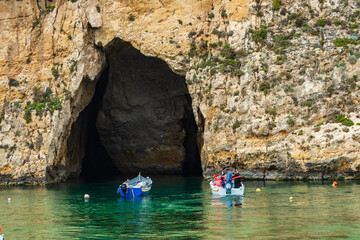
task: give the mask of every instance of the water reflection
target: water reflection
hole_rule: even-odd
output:
[[[242,196],[219,196],[213,195],[212,198],[212,205],[217,206],[222,206],[233,207],[242,208],[243,203],[244,201],[244,197]]]

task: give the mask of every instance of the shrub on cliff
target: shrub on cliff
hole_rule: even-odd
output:
[[[288,116],[288,118],[287,122],[289,125],[289,126],[293,127],[295,124],[295,120],[290,116]]]
[[[273,6],[272,4],[273,8],[273,10],[276,11],[280,10],[281,6],[281,0],[273,0],[272,2]]]
[[[350,126],[354,125],[354,122],[351,120],[345,117],[345,115],[341,114],[340,115],[336,115],[337,119],[337,122],[340,123],[341,123],[346,126]]]
[[[227,14],[225,9],[223,9],[221,13],[221,17],[223,18],[227,18]]]
[[[252,39],[256,42],[258,43],[261,42],[267,38],[267,34],[268,34],[266,27],[262,26],[264,27],[262,27],[258,30],[253,31],[252,35]]]
[[[348,44],[354,44],[354,45],[358,44],[358,42],[347,38],[338,38],[332,41],[335,45],[337,47],[347,47]]]
[[[266,110],[265,108],[265,113],[273,116],[274,118],[277,114],[276,108],[267,108]]]
[[[33,28],[35,28],[38,24],[39,26],[40,20],[40,18],[36,18],[34,22],[33,23]]]
[[[56,81],[60,75],[59,76],[59,72],[56,64],[51,68],[52,74],[54,77]]]
[[[325,122],[320,122],[316,124],[315,127],[319,127],[323,125],[324,123]]]
[[[70,67],[70,73],[72,73],[72,72],[77,70],[77,65],[78,61],[72,60],[71,59],[71,63],[72,63]]]
[[[267,95],[267,94],[270,89],[270,83],[267,81],[265,81],[261,83],[259,87],[259,90],[264,92],[265,95]]]
[[[232,128],[234,132],[237,128],[241,127],[240,126],[240,122],[237,120],[236,120],[233,125]]]
[[[135,20],[135,16],[132,14],[130,14],[128,18],[129,21],[134,21]]]
[[[61,111],[62,109],[62,101],[64,100],[53,96],[53,94],[50,88],[47,88],[44,92],[39,89],[41,88],[34,88],[34,97],[33,102],[32,104],[29,100],[24,110],[24,118],[26,121],[28,123],[32,121],[31,114],[32,110],[35,110],[37,116],[42,117],[44,112],[50,112],[51,116],[53,114],[55,110],[57,110]]]
[[[48,12],[52,12],[55,8],[55,6],[46,6],[46,11]]]
[[[18,81],[14,79],[10,79],[9,82],[9,86],[14,86],[15,87],[19,86],[19,82]]]
[[[198,54],[196,50],[196,45],[195,41],[193,41],[190,46],[191,47],[188,53],[188,55],[190,58],[196,56],[194,55],[198,55]]]
[[[291,41],[293,38],[293,36],[289,35],[283,35],[282,34],[274,36],[273,46],[272,49],[274,50],[278,50],[276,51],[281,52],[285,49],[291,46]]]
[[[32,109],[25,109],[24,118],[26,121],[26,123],[30,123],[32,121],[31,110]]]
[[[317,22],[317,26],[322,27],[324,27],[326,25],[327,21],[326,19],[319,19]]]

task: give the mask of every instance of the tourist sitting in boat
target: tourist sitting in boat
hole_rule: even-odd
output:
[[[241,181],[241,177],[237,169],[234,170],[233,178],[232,178],[234,182],[234,188],[240,188],[242,186]]]
[[[220,183],[222,183],[222,187],[225,187],[226,181],[226,177],[227,176],[223,175],[220,177],[222,182]]]
[[[215,174],[214,177],[214,181],[213,179],[214,185],[215,186],[221,187],[223,182],[221,178],[220,176],[219,178],[219,174]]]

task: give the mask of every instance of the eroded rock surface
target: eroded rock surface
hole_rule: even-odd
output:
[[[1,97],[0,172],[2,184],[60,181],[81,171],[81,153],[72,154],[84,147],[69,147],[69,143],[82,138],[71,136],[72,126],[94,95],[96,84],[106,66],[106,50],[115,38],[128,42],[145,55],[162,59],[175,73],[185,76],[198,129],[197,140],[204,174],[209,175],[226,166],[238,167],[246,177],[266,179],[299,178],[359,177],[359,95],[358,77],[360,52],[358,35],[360,8],[359,1],[323,0],[298,0],[266,1],[250,0],[228,1],[193,0],[181,1],[117,1],[109,0],[47,1],[42,10],[34,0],[0,1],[0,42],[0,93]],[[178,166],[184,153],[178,146],[181,138],[170,135],[165,138],[166,144],[152,144],[159,149],[174,151],[174,165]],[[138,165],[149,166],[143,159],[153,160],[148,153],[134,154]],[[167,168],[157,162],[152,165],[155,169],[174,169],[171,165]],[[112,155],[123,156],[124,152],[108,147]],[[124,112],[130,103],[121,101],[121,108]],[[139,141],[133,145],[129,144],[123,149],[138,148]],[[139,104],[142,98],[135,98],[130,104]],[[131,122],[123,116],[118,122]],[[103,109],[104,116],[109,114],[108,109]],[[179,132],[178,128],[171,126],[172,131]],[[172,164],[164,157],[164,164]],[[154,138],[160,139],[156,132]]]

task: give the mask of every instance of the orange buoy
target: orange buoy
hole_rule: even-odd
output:
[[[41,188],[43,188],[43,184],[41,184]]]
[[[338,184],[335,180],[332,185],[333,187],[337,187]]]
[[[0,226],[0,233],[2,231],[1,224]]]

